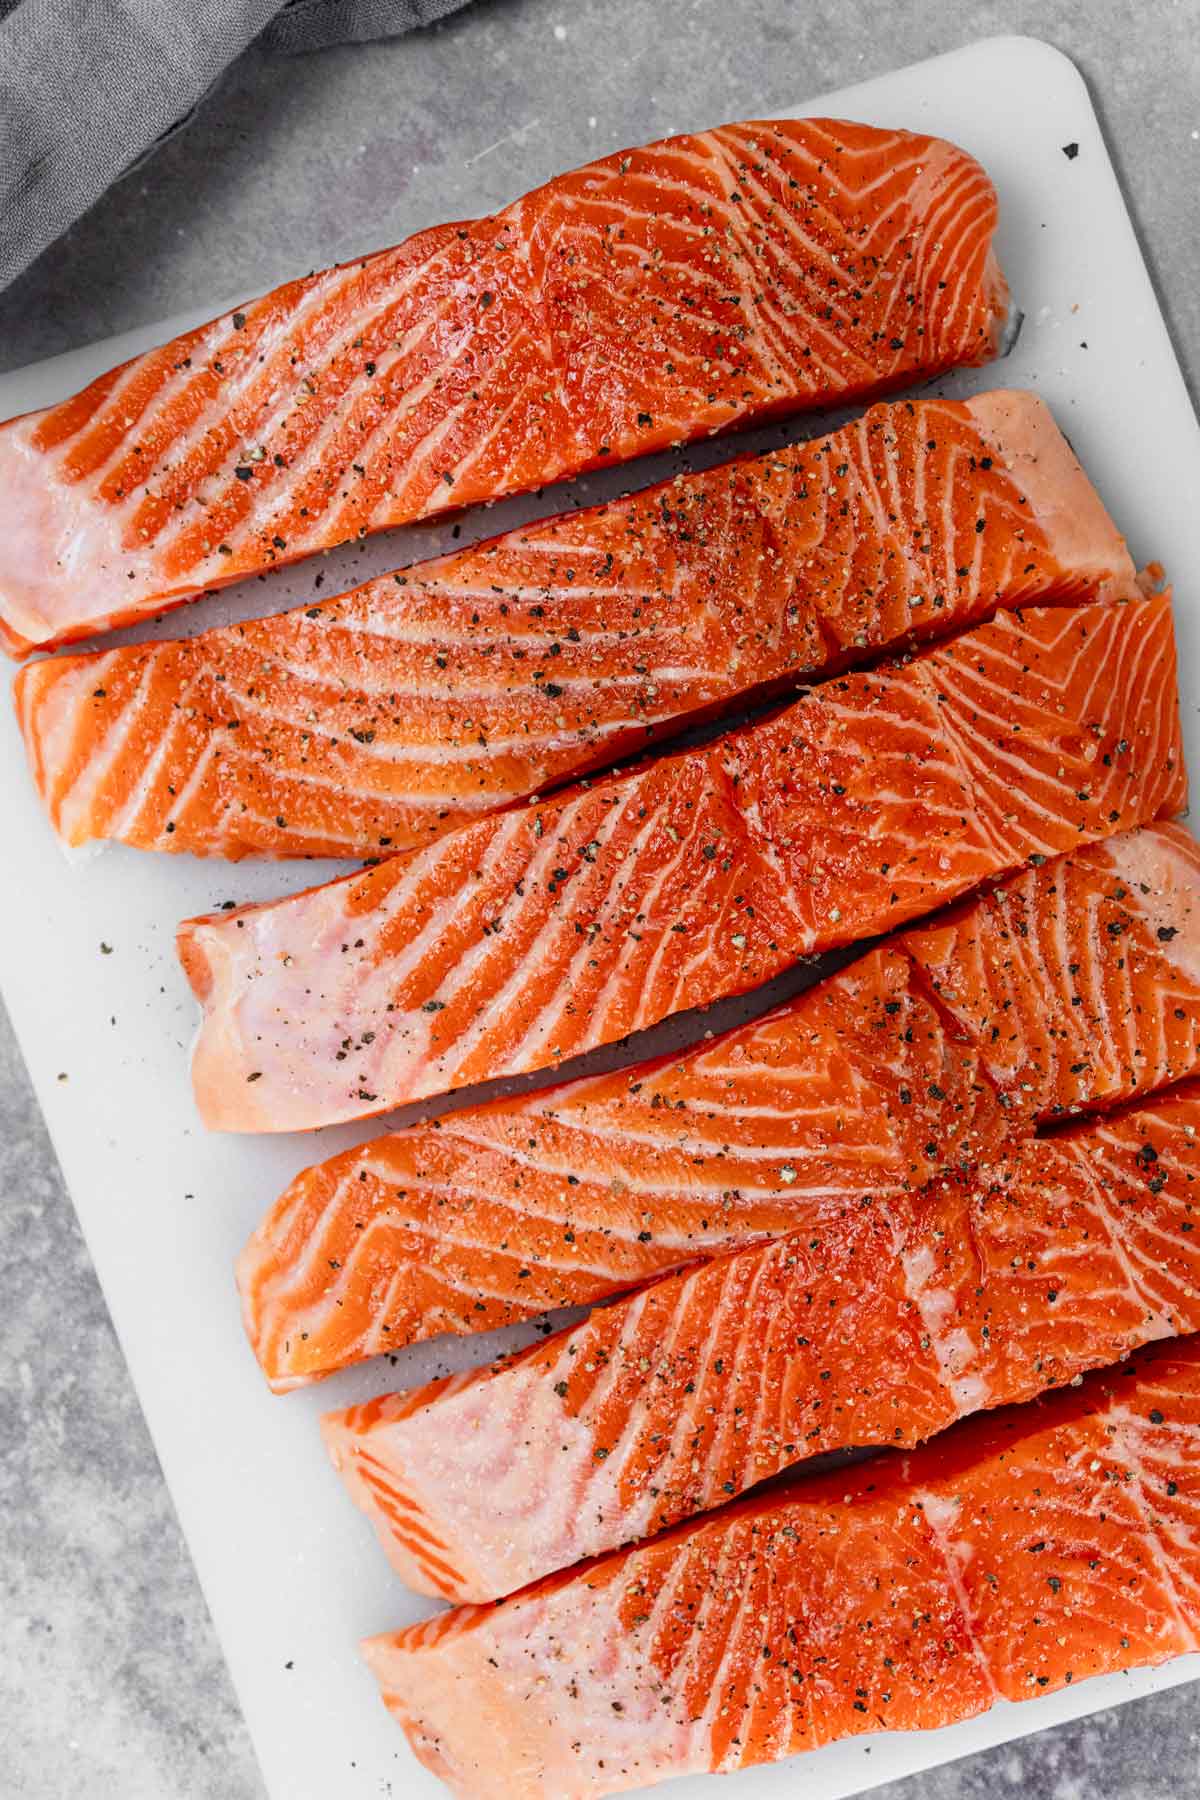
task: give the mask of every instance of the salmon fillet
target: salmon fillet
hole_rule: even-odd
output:
[[[333,1460],[403,1579],[417,1590],[456,1600],[484,1601],[711,1508],[800,1460],[839,1448],[919,1443],[968,1413],[1030,1398],[1150,1341],[1200,1329],[1200,1248],[1192,1239],[1200,1211],[1200,1082],[1101,1123],[1024,1143],[969,1176],[943,1177],[919,1192],[813,1210],[804,1230],[663,1280],[509,1360],[325,1416],[322,1429]]]
[[[963,403],[925,401],[879,406],[831,437],[672,481],[613,504],[543,522],[278,617],[221,627],[191,638],[37,661],[19,673],[15,696],[31,769],[55,829],[69,845],[109,838],[152,849],[224,855],[371,855],[418,845],[464,821],[643,746],[677,721],[799,674],[827,672],[909,639],[942,636],[1004,605],[1137,594],[1129,553],[1042,401],[1027,393],[991,393]]]
[[[801,957],[889,929],[1023,863],[1179,810],[1184,802],[1170,606],[1163,598],[1008,614],[900,665],[834,679],[770,720],[615,777],[461,827],[422,849],[284,900],[184,922],[178,951],[204,1014],[192,1062],[196,1099],[206,1124],[226,1130],[292,1130],[370,1115],[407,1101],[500,1076],[549,1067],[691,1007],[755,987]]]
[[[271,1386],[280,1392],[367,1357],[446,1331],[466,1333],[518,1322],[555,1307],[591,1303],[688,1264],[857,1210],[868,1195],[880,1209],[948,1169],[969,1168],[1046,1123],[1123,1102],[1190,1075],[1200,1054],[1200,847],[1179,825],[1131,832],[1041,866],[870,953],[769,1016],[676,1057],[477,1107],[350,1149],[302,1173],[276,1202],[242,1253],[237,1270],[247,1334]]]
[[[0,638],[12,653],[68,642],[356,537],[799,408],[841,403],[995,355],[1007,312],[1007,291],[992,251],[997,199],[983,169],[955,147],[930,137],[825,119],[739,123],[611,156],[556,179],[491,217],[427,229],[397,247],[285,285],[103,376],[74,398],[0,429],[0,503],[6,523]]]
[[[860,1733],[933,1728],[1109,1671],[1156,1663],[1200,1647],[1200,1343],[1195,1339],[1155,1349],[1049,1399],[968,1422],[907,1457],[890,1456],[739,1503],[696,1523],[541,1583],[498,1605],[463,1607],[364,1645],[365,1656],[417,1756],[457,1794],[475,1800],[587,1800],[687,1773],[736,1771]]]

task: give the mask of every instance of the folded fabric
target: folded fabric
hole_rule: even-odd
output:
[[[8,284],[100,197],[112,182],[186,120],[231,62],[260,34],[269,49],[292,53],[400,33],[431,22],[465,4],[465,0],[192,0],[185,8],[172,0],[23,0],[7,7],[0,1],[0,287]]]
[[[363,42],[399,34],[434,22],[464,6],[468,0],[287,0],[263,33],[262,42],[271,49],[290,54],[309,52],[341,43]]]

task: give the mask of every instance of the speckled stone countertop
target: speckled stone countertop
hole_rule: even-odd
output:
[[[481,0],[456,18],[419,36],[282,63],[250,51],[180,135],[125,181],[0,300],[0,367],[14,367],[247,286],[253,287],[388,239],[389,193],[427,221],[500,203],[563,166],[556,147],[583,111],[603,148],[706,121],[768,111],[999,31],[1032,31],[1073,55],[1088,78],[1193,390],[1200,381],[1200,0],[1045,0],[897,0],[815,7],[801,0]],[[0,1017],[0,1800],[262,1800],[262,1783],[125,1368],[14,1042]],[[883,1800],[982,1800],[1017,1791],[1045,1800],[1185,1800],[1200,1793],[1200,1685],[1182,1688],[876,1791]]]

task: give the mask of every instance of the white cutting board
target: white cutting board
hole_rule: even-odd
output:
[[[272,1800],[438,1796],[442,1787],[414,1762],[355,1655],[357,1638],[419,1618],[429,1607],[399,1586],[323,1458],[314,1423],[323,1408],[478,1358],[478,1342],[411,1351],[396,1371],[381,1362],[286,1399],[268,1396],[242,1337],[230,1270],[235,1253],[267,1204],[298,1168],[352,1140],[353,1130],[261,1141],[205,1135],[193,1116],[186,1064],[194,1007],[171,950],[175,921],[228,898],[264,897],[313,880],[312,866],[206,864],[119,850],[68,862],[54,842],[27,781],[11,710],[0,707],[0,810],[7,867],[0,889],[0,980],[247,1717]],[[982,159],[1001,192],[1001,257],[1026,320],[1017,349],[1003,368],[956,377],[946,388],[959,393],[1005,382],[1037,387],[1055,410],[1141,561],[1157,556],[1176,578],[1185,731],[1192,770],[1200,769],[1200,434],[1081,78],[1064,57],[1031,39],[996,39],[797,107],[948,135]],[[719,1791],[728,1800],[804,1793],[807,1800],[831,1800],[1200,1673],[1196,1657],[1162,1670],[1094,1681],[945,1731],[859,1740],[731,1779]],[[211,304],[194,314],[0,378],[0,417],[59,399],[113,363],[218,310]],[[325,559],[323,592],[451,544],[447,525],[394,534],[354,556]],[[278,607],[312,593],[311,564],[175,615],[168,631]],[[459,542],[538,510],[527,500],[470,517]],[[652,478],[656,464],[578,487],[590,498]],[[714,1791],[711,1779],[673,1787],[678,1800]],[[594,135],[580,131],[579,160],[596,153]]]

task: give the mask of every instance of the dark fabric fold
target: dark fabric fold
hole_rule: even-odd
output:
[[[466,0],[182,0],[16,0],[0,0],[0,287],[8,284],[100,197],[109,185],[185,122],[228,67],[257,37],[271,50],[291,54],[403,33],[433,22],[465,4]]]
[[[303,53],[343,43],[360,43],[397,35],[435,22],[465,5],[468,0],[289,0],[265,30],[262,41],[272,49],[287,54]]]

